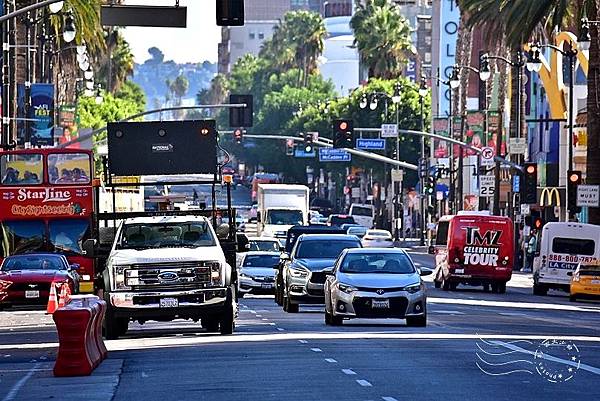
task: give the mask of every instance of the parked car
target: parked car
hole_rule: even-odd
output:
[[[386,230],[376,229],[371,230],[367,230],[365,234],[362,239],[362,246],[366,247],[392,248],[394,245],[392,236],[390,232]]]
[[[283,275],[283,310],[290,313],[298,312],[300,304],[322,304],[324,300],[323,285],[325,281],[327,272],[332,270],[336,259],[344,249],[362,247],[357,237],[340,234],[307,234],[299,237],[291,253],[281,255],[284,260]]]
[[[573,301],[584,298],[595,299],[600,299],[600,262],[596,261],[597,262],[584,263],[580,263],[575,271],[571,273],[570,294],[570,300]]]
[[[68,284],[72,293],[76,295],[79,291],[79,276],[77,272],[79,265],[75,264],[70,264],[65,256],[58,254],[33,253],[9,256],[3,260],[0,269],[0,309],[14,305],[47,305],[51,286],[63,283]]]
[[[426,326],[427,314],[425,285],[419,276],[429,275],[433,272],[428,269],[417,269],[408,254],[403,249],[393,249],[371,248],[369,249],[349,249],[344,251],[337,260],[333,270],[325,282],[325,324],[330,325],[342,325],[343,319],[358,318],[395,318],[406,319],[408,326]]]
[[[279,252],[271,252],[251,251],[244,254],[243,255],[239,270],[238,295],[240,298],[249,293],[258,294],[274,294],[275,268],[279,262],[280,256]]]

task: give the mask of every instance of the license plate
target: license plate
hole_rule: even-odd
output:
[[[159,302],[160,307],[163,308],[175,308],[179,306],[179,303],[177,298],[161,298]]]
[[[39,298],[39,291],[37,290],[34,290],[30,291],[25,291],[25,298]]]
[[[591,283],[594,284],[600,284],[600,280],[591,280]]]
[[[271,289],[273,288],[273,284],[263,283],[261,286],[261,288],[266,289]]]
[[[389,308],[390,306],[390,304],[389,299],[383,300],[375,300],[375,298],[372,302],[372,308],[375,309],[382,309]]]
[[[464,271],[466,270],[462,269],[455,269],[455,273],[458,274],[464,274]]]

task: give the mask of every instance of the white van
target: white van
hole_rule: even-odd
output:
[[[349,215],[353,217],[356,223],[368,229],[372,228],[374,224],[374,209],[373,205],[367,204],[352,204],[350,207]]]
[[[533,264],[533,291],[535,295],[546,295],[549,288],[560,289],[568,292],[570,287],[571,275],[579,263],[587,263],[600,260],[600,226],[571,222],[552,222],[546,224],[542,229],[538,249]]]

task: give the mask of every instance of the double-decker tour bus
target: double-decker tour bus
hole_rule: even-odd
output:
[[[94,200],[92,186],[92,155],[90,151],[74,149],[47,149],[0,151],[0,235],[2,251],[1,259],[10,255],[34,252],[54,252],[64,254],[72,264],[79,264],[80,284],[80,293],[93,292],[94,267],[93,259],[84,255],[82,248],[83,242],[91,237]]]

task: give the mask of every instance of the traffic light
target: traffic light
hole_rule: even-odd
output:
[[[568,181],[567,185],[568,197],[568,207],[569,213],[573,214],[581,212],[581,208],[577,206],[577,190],[578,186],[582,183],[582,172],[578,171],[570,170],[568,173]]]
[[[293,156],[294,154],[294,140],[292,139],[288,139],[286,142],[286,155],[289,156]]]
[[[234,130],[234,139],[237,144],[241,144],[243,141],[244,134],[244,130],[240,128],[238,128]]]
[[[521,191],[522,203],[527,204],[537,204],[537,163],[525,163],[524,166],[522,187]]]
[[[334,120],[333,127],[333,148],[355,148],[355,143],[353,131],[353,120],[339,119],[341,120]]]
[[[425,195],[434,195],[436,190],[436,180],[434,175],[428,175],[424,190]]]
[[[253,127],[253,95],[245,95],[231,94],[229,97],[229,104],[245,104],[247,107],[233,107],[229,108],[229,127]]]
[[[424,178],[427,177],[428,173],[428,162],[426,158],[420,158],[419,161],[418,166],[419,176],[420,178]]]
[[[313,141],[314,143],[313,133],[304,133],[303,135],[304,149],[305,153],[312,153],[314,149],[314,146]]]
[[[244,26],[244,0],[217,0],[216,5],[216,21],[218,26]]]

